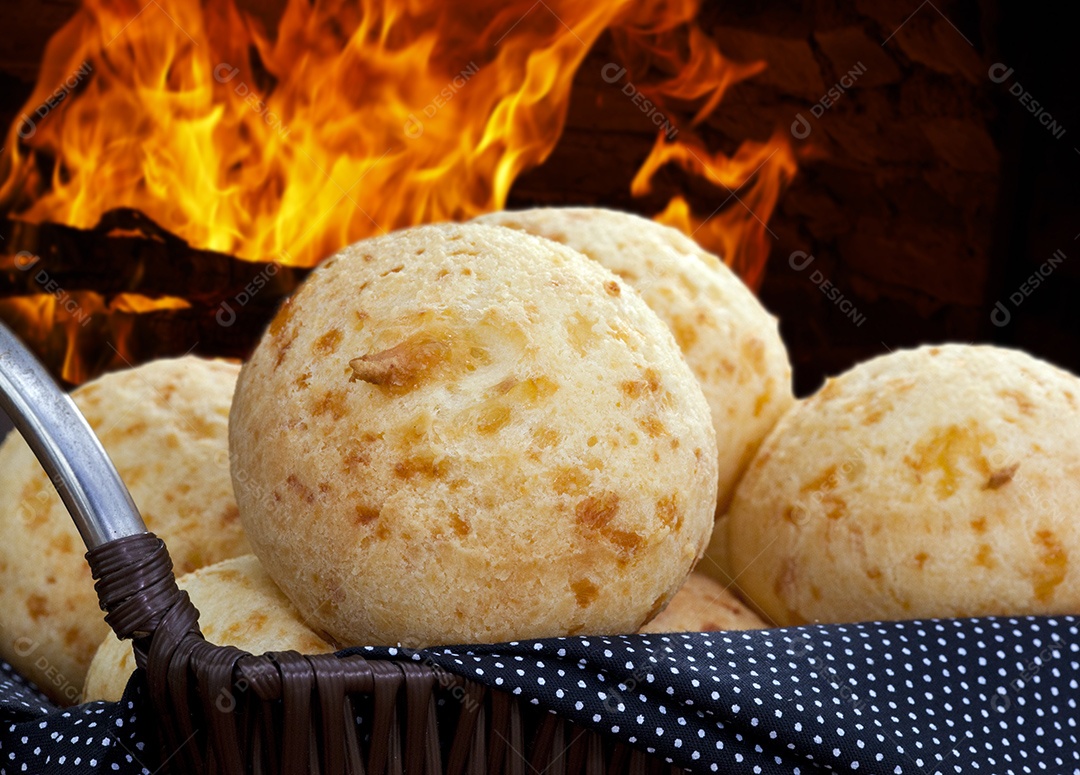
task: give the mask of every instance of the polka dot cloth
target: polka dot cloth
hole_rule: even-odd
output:
[[[363,648],[344,651],[373,657],[423,661],[522,697],[532,703],[629,742],[694,772],[785,774],[860,771],[874,773],[1080,773],[1077,703],[1080,699],[1080,620],[1074,617],[1028,617],[833,625],[748,632],[563,638],[486,646],[412,650]],[[53,772],[64,755],[63,772],[138,772],[155,769],[144,729],[134,722],[144,701],[134,681],[121,704],[93,703],[63,713],[51,711],[23,684],[10,678],[0,698],[0,773]],[[92,744],[83,743],[92,719],[117,724],[117,742],[95,731]]]
[[[0,775],[23,773],[55,774],[124,773],[151,775],[159,766],[153,729],[147,726],[150,714],[142,711],[147,705],[139,682],[131,682],[122,700],[116,703],[95,702],[59,711],[42,695],[14,672],[10,665],[0,660]]]

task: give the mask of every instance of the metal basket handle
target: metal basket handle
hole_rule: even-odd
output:
[[[128,491],[100,442],[70,397],[63,392],[34,356],[4,324],[0,322],[0,404],[31,448],[49,476],[76,525],[88,550],[117,539],[146,533],[147,529]]]

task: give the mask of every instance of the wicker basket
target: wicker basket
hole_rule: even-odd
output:
[[[535,707],[521,698],[456,676],[451,683],[439,667],[409,661],[371,660],[360,657],[277,652],[256,656],[235,648],[207,643],[198,626],[198,613],[186,593],[177,588],[165,542],[148,531],[117,472],[84,418],[28,350],[0,323],[0,402],[49,474],[82,535],[106,620],[120,639],[132,639],[137,665],[144,668],[167,771],[179,773],[313,773],[371,775],[506,774],[591,775],[682,773],[664,760]],[[365,717],[370,734],[361,740],[357,716]]]

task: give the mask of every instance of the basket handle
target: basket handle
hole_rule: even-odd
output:
[[[53,483],[77,527],[87,548],[94,549],[113,540],[146,533],[147,529],[126,487],[97,437],[70,397],[63,392],[34,356],[4,324],[0,322],[0,404],[33,451]]]

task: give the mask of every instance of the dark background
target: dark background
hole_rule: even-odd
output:
[[[744,138],[763,140],[809,110],[841,76],[861,62],[867,72],[819,118],[812,118],[809,138],[793,141],[802,156],[799,173],[769,223],[776,236],[759,296],[781,320],[800,395],[813,391],[824,378],[887,350],[940,341],[992,342],[1021,348],[1080,373],[1080,183],[1080,113],[1075,96],[1080,60],[1075,54],[1075,27],[1065,7],[969,0],[935,3],[906,0],[786,3],[737,1],[704,3],[699,18],[702,27],[733,60],[766,59],[767,71],[734,87],[700,132],[710,148],[732,152]],[[629,182],[652,146],[656,130],[635,107],[599,76],[612,44],[605,36],[579,70],[564,136],[552,156],[540,167],[523,175],[513,189],[510,205],[599,203],[650,214],[659,211],[673,192],[685,189],[697,212],[708,212],[726,195],[670,169],[660,173],[657,193],[641,200],[629,196]],[[8,126],[30,93],[45,42],[76,8],[71,0],[28,4],[0,1],[0,125]],[[1049,111],[1066,133],[1058,140],[1008,92],[1016,80]],[[1068,258],[1017,307],[1008,298],[1059,248]],[[855,305],[866,321],[858,327],[821,292],[815,270]],[[281,1],[244,0],[238,4],[273,19]],[[1014,69],[1007,83],[993,83],[987,69],[997,61]],[[812,266],[796,272],[788,258],[797,250],[815,256]],[[999,301],[1010,310],[1010,323],[996,327],[989,315]]]

